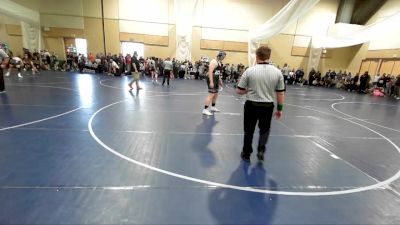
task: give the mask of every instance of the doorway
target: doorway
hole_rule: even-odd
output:
[[[76,38],[75,40],[77,53],[79,54],[79,53],[84,55],[85,57],[89,56],[87,54],[87,41],[86,39]]]

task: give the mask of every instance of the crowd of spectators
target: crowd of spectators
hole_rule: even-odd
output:
[[[117,76],[130,75],[132,71],[132,54],[123,55],[121,54],[118,55],[110,53],[106,55],[102,54],[93,55],[91,52],[86,58],[83,54],[77,54],[69,53],[67,56],[67,60],[61,68],[66,71],[94,72],[97,73],[105,73],[111,76]],[[173,73],[175,78],[190,79],[204,79],[206,78],[209,66],[209,59],[206,57],[193,62],[188,60],[180,61],[174,58],[172,59],[173,67]],[[158,74],[163,74],[163,62],[165,59],[157,57],[146,57],[148,58],[139,57],[140,70],[143,76],[146,75],[150,76],[152,69]],[[222,79],[228,82],[237,82],[243,72],[246,68],[242,63],[236,64],[230,64],[228,63],[223,65],[223,72]]]
[[[329,69],[323,76],[320,71],[312,69],[305,80],[305,73],[303,68],[292,69],[285,63],[281,69],[286,85],[304,85],[342,89],[350,92],[367,93],[379,96],[390,96],[400,100],[400,75],[395,76],[390,74],[377,74],[372,77],[367,71],[362,74],[357,73],[354,75],[350,72],[339,70],[338,72]],[[22,62],[22,67],[25,71],[31,69],[34,74],[40,70],[71,71],[103,73],[113,76],[119,76],[130,75],[132,72],[132,55],[128,54],[124,56],[108,53],[107,55],[101,54],[94,55],[90,52],[87,57],[84,55],[71,52],[67,53],[65,61],[59,60],[57,55],[53,52],[46,50],[35,51],[31,52],[25,49],[23,57],[19,56],[14,57],[12,51],[7,50],[8,55],[12,58],[16,59],[20,58]],[[173,73],[175,78],[190,79],[205,79],[208,72],[209,60],[206,56],[194,62],[186,60],[182,61],[172,58],[173,68]],[[164,59],[156,57],[138,58],[140,67],[139,70],[143,76],[150,76],[152,70],[159,74],[163,74],[163,63]],[[225,63],[223,67],[222,80],[226,82],[238,83],[241,75],[247,68],[242,63],[236,64]]]
[[[286,63],[281,70],[287,85],[298,84],[321,87],[342,89],[351,92],[356,92],[364,94],[371,94],[377,96],[387,96],[392,97],[398,100],[400,99],[400,75],[395,76],[390,74],[379,74],[379,73],[372,77],[367,71],[362,74],[357,73],[353,76],[351,72],[339,70],[338,72],[329,69],[323,76],[320,71],[312,69],[308,75],[308,79],[304,79],[304,72],[302,68],[296,70],[291,68]]]

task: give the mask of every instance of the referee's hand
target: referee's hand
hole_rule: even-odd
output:
[[[282,116],[282,111],[276,111],[275,114],[275,119],[280,120]]]

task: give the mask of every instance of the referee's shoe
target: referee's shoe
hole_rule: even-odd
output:
[[[250,157],[248,154],[247,156],[243,153],[245,152],[241,152],[241,155],[240,155],[243,161],[248,162],[250,162]]]

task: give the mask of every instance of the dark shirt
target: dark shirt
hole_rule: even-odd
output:
[[[360,82],[365,83],[366,83],[368,79],[368,75],[364,74],[360,77]]]
[[[354,83],[357,83],[359,79],[359,76],[357,74],[354,78]]]
[[[337,78],[336,77],[336,72],[331,72],[330,74],[330,78],[333,79]]]
[[[300,77],[304,76],[304,72],[301,70],[297,70],[296,72],[296,76],[299,77]]]
[[[135,65],[138,73],[140,70],[140,66],[139,61],[136,56],[133,56],[132,59],[132,65]],[[134,72],[136,72],[135,70]]]

